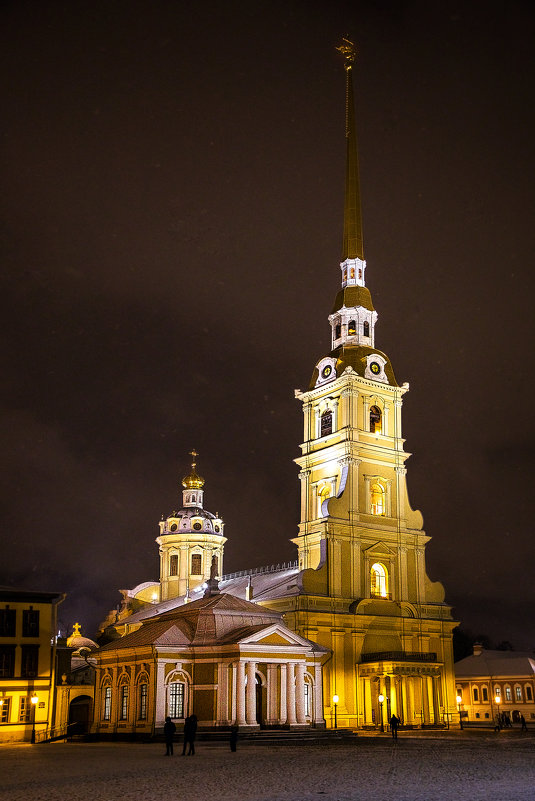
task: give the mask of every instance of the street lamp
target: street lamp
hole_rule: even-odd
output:
[[[37,694],[33,693],[31,697],[32,711],[32,727],[31,740],[31,744],[35,744],[36,738],[35,724],[36,710],[36,706],[38,702],[38,698]]]
[[[334,707],[334,728],[337,728],[337,707],[339,700],[339,696],[335,694],[332,699]]]
[[[462,697],[461,695],[457,695],[456,699],[458,707],[459,717],[460,728],[462,731],[463,727],[463,724],[461,710]]]
[[[380,707],[380,711],[381,731],[384,733],[383,709],[384,696],[383,694],[379,694],[378,699]]]
[[[498,694],[496,694],[494,700],[497,706],[497,720],[498,728],[501,729],[501,720],[500,715],[499,706],[501,702],[501,696]]]

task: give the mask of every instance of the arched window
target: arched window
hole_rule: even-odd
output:
[[[335,339],[339,339],[341,335],[341,325],[339,324],[338,323],[335,327]]]
[[[202,575],[202,554],[192,554],[191,559],[191,575]]]
[[[375,515],[385,515],[385,491],[382,485],[376,482],[371,485],[371,499],[370,497],[371,505],[371,513]]]
[[[322,437],[328,435],[332,433],[332,410],[327,410],[322,413],[320,420],[320,436]]]
[[[482,689],[482,699],[484,702],[488,702],[488,690],[486,686],[484,686],[480,689]]]
[[[518,702],[522,702],[522,690],[520,686],[519,685],[515,685],[515,700]]]
[[[373,404],[370,409],[369,418],[370,432],[377,434],[382,432],[382,415],[381,411],[379,407]]]
[[[533,699],[532,689],[531,685],[527,684],[525,686],[526,701],[531,702]]]
[[[356,334],[356,324],[355,320],[351,320],[348,324],[348,336],[355,336]]]
[[[323,503],[326,500],[330,497],[331,491],[330,487],[326,485],[319,489],[318,494],[318,517],[322,517],[323,515],[322,509]]]
[[[478,689],[479,688],[475,687],[473,689],[473,698],[474,702],[478,702],[479,700],[479,696]]]
[[[505,695],[505,699],[508,703],[512,701],[512,694],[511,687],[507,685],[504,689]]]
[[[369,323],[368,321],[364,321],[363,326],[363,334],[364,336],[369,337],[370,333],[370,328]]]
[[[139,721],[147,720],[148,689],[148,675],[145,673],[141,673],[139,677],[137,685],[137,717]]]
[[[123,675],[119,680],[119,716],[120,720],[128,720],[129,710],[129,698],[130,692],[129,679],[127,675]]]
[[[173,553],[170,557],[169,566],[169,576],[178,576],[178,555]]]
[[[371,583],[370,588],[372,596],[386,598],[388,595],[388,575],[385,566],[380,563],[374,563],[371,568]]]
[[[102,716],[102,720],[108,721],[111,720],[112,689],[109,681],[103,688],[102,698],[103,700]]]
[[[177,681],[169,683],[168,702],[168,715],[173,719],[182,719],[185,717],[184,712],[185,690],[185,686],[184,682]]]

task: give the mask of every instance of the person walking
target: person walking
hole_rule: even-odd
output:
[[[182,755],[186,755],[186,745],[190,746],[187,752],[187,755],[195,755],[195,747],[194,745],[197,728],[197,716],[193,714],[186,718],[184,726],[184,742]]]
[[[525,718],[523,714],[521,714],[520,717],[521,726],[521,730],[522,732],[526,731],[527,733],[527,727]]]
[[[176,726],[168,715],[165,720],[164,729],[163,727],[165,741],[166,745],[166,756],[173,755],[173,743],[174,735],[176,731]]]
[[[400,724],[400,718],[393,714],[390,719],[389,723],[391,728],[392,738],[397,741],[399,722]]]
[[[239,730],[237,725],[233,725],[230,730],[230,748],[231,752],[236,752],[237,747],[238,733]]]

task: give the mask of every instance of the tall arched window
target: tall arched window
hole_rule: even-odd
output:
[[[191,575],[202,575],[202,554],[192,554],[191,559]]]
[[[108,721],[111,720],[112,689],[109,681],[103,688],[102,697],[103,701],[102,716],[102,720]]]
[[[335,327],[335,339],[339,339],[341,335],[341,325],[339,324],[338,323]]]
[[[375,515],[385,515],[385,491],[382,485],[376,482],[371,485],[371,499],[370,497],[371,505],[371,513]]]
[[[348,336],[355,336],[356,334],[356,324],[355,320],[351,320],[348,324]]]
[[[364,321],[363,326],[363,335],[367,337],[369,337],[370,333],[370,328],[369,323],[368,321]]]
[[[380,563],[374,563],[371,568],[371,575],[370,590],[372,596],[386,598],[388,594],[388,575],[385,566]]]
[[[324,486],[318,490],[318,517],[323,517],[322,508],[323,502],[330,497],[331,491],[329,486]]]
[[[130,692],[129,679],[127,675],[123,674],[119,681],[119,720],[128,720],[129,714],[129,700]]]
[[[382,433],[382,415],[381,411],[379,407],[373,404],[370,409],[369,418],[370,432],[375,433]]]
[[[170,557],[169,566],[169,576],[178,576],[178,555],[173,553]]]
[[[168,715],[173,719],[182,719],[185,717],[184,712],[185,688],[184,682],[177,681],[169,683],[168,704]]]
[[[320,436],[322,437],[328,435],[332,433],[332,410],[327,410],[321,415],[320,422]]]

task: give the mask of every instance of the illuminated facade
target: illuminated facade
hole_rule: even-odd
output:
[[[430,581],[425,570],[425,548],[429,538],[424,532],[422,515],[411,508],[407,492],[404,441],[402,435],[402,404],[409,384],[398,385],[389,357],[375,346],[376,311],[366,285],[352,79],[354,47],[347,41],[341,49],[345,57],[347,162],[341,285],[330,313],[331,350],[317,360],[308,389],[294,393],[303,406],[304,426],[300,457],[301,507],[296,564],[220,577],[220,591],[284,614],[284,623],[294,632],[332,655],[323,670],[323,719],[310,718],[310,725],[333,725],[336,713],[338,726],[377,728],[395,712],[406,726],[439,726],[458,721],[453,663],[452,632],[455,625],[441,583]],[[133,592],[139,607],[129,603],[114,625],[114,636],[135,632],[143,623],[202,598],[209,573],[205,556],[199,573],[190,570],[193,552],[216,556],[214,578],[222,573],[222,532],[209,527],[196,541],[187,515],[186,536],[182,539],[183,516],[177,514],[160,523],[160,600],[153,605]],[[278,713],[262,719],[271,726],[288,724],[279,681]],[[304,673],[291,674],[292,694],[303,695]],[[187,493],[200,487],[185,485],[184,508],[200,500],[186,501]],[[119,681],[110,674],[110,695]],[[162,705],[156,719],[161,724]],[[141,585],[148,594],[151,585]]]
[[[0,742],[27,742],[39,740],[41,733],[49,728],[54,715],[55,649],[57,626],[57,607],[66,598],[64,594],[48,593],[0,588]]]
[[[466,722],[479,723],[496,723],[498,715],[505,715],[512,724],[519,724],[522,715],[531,728],[535,722],[535,659],[533,654],[510,651],[486,650],[479,644],[474,644],[473,655],[460,660],[455,664],[456,690],[459,714]]]

